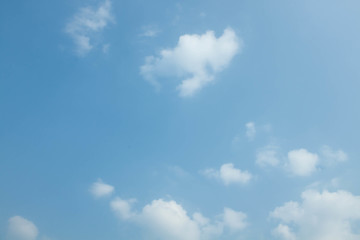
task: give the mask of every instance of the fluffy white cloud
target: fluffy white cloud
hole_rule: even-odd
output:
[[[197,223],[188,216],[186,211],[182,207],[174,201],[166,201],[159,199],[160,200],[155,200],[151,203],[145,206],[142,211],[141,218],[142,223],[145,225],[155,238],[180,240],[184,239],[193,240],[200,239],[201,231]]]
[[[158,77],[177,77],[183,80],[177,88],[181,97],[187,97],[193,95],[203,87],[213,81],[216,74],[226,68],[241,47],[241,43],[232,29],[228,28],[224,30],[223,35],[217,38],[213,31],[209,31],[202,35],[182,35],[179,39],[177,46],[172,49],[165,49],[161,51],[159,57],[150,56],[146,58],[146,62],[141,68],[141,73],[145,79],[159,89],[160,83],[155,79]]]
[[[246,128],[246,134],[247,138],[251,141],[254,140],[256,133],[255,123],[253,122],[248,122],[248,124],[247,122],[245,126]]]
[[[138,213],[132,210],[131,206],[134,200],[124,200],[117,198],[110,203],[112,209],[121,220],[126,220],[138,225],[146,230],[147,237],[151,239],[163,240],[167,240],[171,239],[176,240],[205,240],[216,239],[224,233],[225,229],[229,229],[232,233],[240,231],[246,227],[246,214],[235,211],[229,208],[225,208],[223,214],[218,217],[220,219],[213,221],[203,216],[201,213],[196,212],[191,216],[189,216],[185,209],[179,204],[172,200],[168,201],[161,199],[155,200],[143,207],[143,209]]]
[[[226,163],[228,164],[223,164],[220,168],[220,170],[210,169],[206,169],[200,172],[204,175],[211,178],[216,178],[221,180],[225,185],[236,184],[245,184],[249,182],[252,178],[252,174],[247,171],[243,171],[234,167],[235,166],[231,163]]]
[[[114,187],[110,185],[106,184],[100,179],[97,182],[93,183],[91,187],[90,188],[90,192],[96,197],[102,197],[111,195],[114,191]]]
[[[333,165],[339,162],[343,162],[347,161],[348,158],[346,153],[340,149],[341,150],[334,150],[328,146],[324,145],[321,149],[320,154],[321,152],[322,157],[324,160],[326,165]]]
[[[234,167],[235,166],[231,163],[229,163],[221,166],[220,171],[220,177],[226,186],[227,185],[234,183],[240,183],[244,184],[249,182],[251,180],[252,176],[248,171],[243,171]]]
[[[287,225],[279,224],[273,231],[273,235],[281,239],[286,240],[296,240],[296,236],[295,235]]]
[[[270,166],[275,166],[279,165],[280,161],[279,158],[278,147],[277,147],[273,145],[269,145],[265,147],[258,150],[256,156],[256,162],[259,166],[263,167]]]
[[[309,152],[305,149],[300,149],[296,150],[293,150],[289,152],[288,153],[288,161],[286,165],[286,166],[291,173],[298,176],[307,176],[316,171],[317,164],[319,163],[319,159],[317,154],[311,153]]]
[[[34,240],[37,238],[38,234],[38,230],[34,223],[20,216],[14,216],[9,219],[8,234],[8,239],[11,240]]]
[[[76,52],[79,56],[83,56],[91,50],[94,46],[92,42],[92,38],[106,27],[108,23],[113,21],[113,17],[111,13],[111,0],[106,0],[96,9],[89,7],[81,8],[79,12],[73,16],[73,18],[67,24],[65,30],[72,38],[76,46]]]
[[[334,192],[325,191],[321,192],[314,190],[307,190],[302,193],[302,202],[286,202],[283,206],[277,207],[274,211],[270,213],[271,217],[278,219],[283,223],[288,225],[291,224],[294,229],[294,234],[289,234],[293,231],[288,227],[283,226],[274,231],[284,236],[287,235],[289,239],[295,239],[295,235],[297,240],[337,240],[341,239],[352,240],[356,240],[360,239],[359,233],[353,229],[354,224],[360,220],[360,196],[355,196],[349,192],[341,190]]]
[[[225,208],[224,211],[224,224],[230,228],[230,230],[234,231],[238,231],[243,229],[247,226],[247,222],[246,221],[247,215],[242,212],[238,212],[233,210],[229,208]]]

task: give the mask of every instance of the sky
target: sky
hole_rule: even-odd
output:
[[[360,100],[360,2],[354,0],[284,1],[217,0],[181,1],[125,1],[111,0],[15,1],[3,0],[0,7],[0,240],[110,240],[119,239],[154,240],[360,240],[360,150],[359,146]]]

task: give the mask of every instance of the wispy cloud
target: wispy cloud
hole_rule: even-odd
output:
[[[247,122],[245,126],[246,128],[246,135],[249,140],[250,141],[254,140],[256,135],[256,130],[255,123],[253,122],[248,122],[248,124]]]
[[[272,166],[272,167],[276,166],[280,164],[279,147],[270,144],[265,147],[258,150],[256,154],[256,164],[257,164],[262,167]]]
[[[96,197],[102,197],[111,195],[114,191],[114,187],[105,183],[100,179],[99,180],[91,185],[90,190],[91,194]]]
[[[94,41],[94,37],[102,31],[110,22],[114,22],[114,18],[111,13],[111,8],[112,4],[110,0],[106,0],[101,3],[97,10],[90,6],[82,8],[77,12],[67,24],[65,28],[66,33],[68,33],[73,40],[75,45],[75,51],[79,56],[83,56],[93,49],[97,41]]]
[[[346,153],[342,150],[341,149],[337,150],[334,150],[330,147],[326,145],[325,145],[321,147],[320,153],[326,164],[327,165],[334,165],[337,163],[343,162],[347,161],[348,157]]]
[[[157,26],[153,25],[147,25],[142,28],[142,34],[141,32],[140,36],[145,37],[155,37],[161,32],[159,28]]]

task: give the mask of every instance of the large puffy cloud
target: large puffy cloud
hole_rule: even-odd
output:
[[[35,224],[32,222],[20,216],[14,216],[9,219],[8,232],[8,239],[11,240],[34,240],[37,238],[38,234],[38,230]]]
[[[105,183],[100,179],[97,182],[93,183],[90,189],[91,194],[96,197],[101,197],[108,196],[112,194],[114,190],[114,187]]]
[[[81,8],[79,12],[73,16],[73,18],[67,24],[65,30],[72,38],[76,46],[76,53],[81,56],[82,56],[89,52],[94,46],[92,39],[95,35],[101,31],[107,26],[109,22],[112,22],[114,18],[111,13],[111,0],[106,0],[96,9],[89,7]]]
[[[177,77],[183,79],[177,88],[181,97],[189,97],[214,80],[216,74],[226,68],[241,47],[241,42],[232,29],[228,28],[224,30],[223,35],[217,38],[213,31],[208,31],[202,35],[182,35],[179,39],[177,46],[172,49],[165,49],[161,51],[159,57],[150,56],[146,58],[146,62],[141,68],[141,73],[145,79],[158,88],[160,87],[160,83],[157,81],[157,77]]]
[[[349,192],[341,190],[334,192],[325,191],[321,192],[314,190],[306,190],[301,194],[302,200],[301,202],[286,202],[283,206],[277,207],[274,211],[270,213],[271,217],[278,219],[282,222],[274,231],[276,234],[284,239],[311,240],[338,240],[342,239],[351,240],[356,240],[360,239],[360,234],[353,229],[354,224],[360,222],[360,196],[355,196]]]
[[[211,168],[203,170],[202,174],[210,178],[215,178],[221,180],[225,185],[236,184],[245,184],[249,182],[253,177],[251,173],[250,172],[235,168],[233,164],[232,163],[228,163],[222,165],[219,170],[211,169]]]
[[[297,150],[293,150],[289,152],[288,153],[288,159],[287,166],[286,166],[291,173],[298,176],[307,176],[316,171],[316,168],[319,162],[319,158],[318,155],[310,152],[305,149],[299,149]]]
[[[143,208],[139,213],[132,209],[133,200],[124,200],[120,198],[115,198],[110,204],[113,211],[121,220],[133,222],[146,230],[146,234],[152,239],[163,240],[205,240],[216,239],[222,235],[226,229],[234,233],[246,228],[246,214],[233,210],[229,208],[225,208],[223,214],[219,215],[217,219],[213,221],[203,216],[200,212],[195,212],[191,217],[182,206],[173,200],[168,201],[161,199],[155,200],[143,207]]]

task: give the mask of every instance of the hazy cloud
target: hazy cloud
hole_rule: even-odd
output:
[[[325,165],[334,165],[337,163],[343,162],[347,161],[348,157],[346,153],[342,150],[341,149],[337,150],[334,150],[330,147],[326,145],[323,145],[320,151],[321,156]]]
[[[96,10],[92,7],[85,7],[80,9],[72,18],[67,24],[65,28],[66,33],[68,33],[73,40],[75,44],[76,48],[76,52],[79,56],[83,56],[93,49],[94,45],[93,39],[95,35],[99,33],[107,26],[109,22],[113,22],[114,19],[111,13],[111,0],[105,0]]]
[[[279,149],[277,146],[273,145],[269,145],[265,147],[258,150],[256,156],[256,162],[259,166],[263,167],[272,166],[270,167],[278,166],[280,162]]]
[[[253,122],[249,122],[245,124],[246,128],[246,134],[247,138],[251,141],[255,139],[256,133],[255,123]]]

